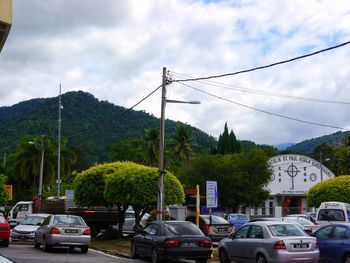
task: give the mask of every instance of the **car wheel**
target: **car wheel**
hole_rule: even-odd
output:
[[[9,239],[5,239],[3,244],[4,244],[5,247],[8,247],[9,245]]]
[[[224,250],[226,249],[220,249],[219,254],[220,263],[229,263],[232,261],[230,261],[226,251]]]
[[[152,252],[151,259],[152,263],[160,263],[160,261],[158,257],[158,253],[157,249],[153,249]]]
[[[346,254],[344,257],[343,262],[344,263],[350,263],[350,254]]]
[[[137,255],[135,243],[133,241],[131,244],[131,258],[137,258],[138,255]]]
[[[87,253],[89,248],[89,246],[85,246],[81,247],[81,253]]]
[[[47,244],[47,242],[45,238],[43,238],[43,251],[48,252],[49,250],[50,252],[51,246]]]
[[[35,236],[34,243],[34,248],[40,248],[40,243],[38,243],[37,239]]]
[[[196,263],[207,263],[207,259],[198,259],[197,258]]]
[[[267,261],[264,255],[260,254],[258,256],[257,254],[256,263],[267,263]]]

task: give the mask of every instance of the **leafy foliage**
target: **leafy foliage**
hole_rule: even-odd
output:
[[[350,203],[350,176],[346,175],[343,176],[333,177],[318,183],[309,189],[307,193],[307,203],[309,207],[318,207],[322,202],[329,201],[337,201],[341,202]]]
[[[238,153],[241,151],[241,147],[239,143],[236,138],[235,134],[234,133],[232,129],[230,133],[228,131],[227,123],[225,123],[224,128],[224,132],[219,137],[218,145],[217,149],[217,153],[222,154],[227,154]]]
[[[7,178],[2,174],[0,174],[0,204],[6,204],[7,202],[8,196],[7,192],[6,187]]]

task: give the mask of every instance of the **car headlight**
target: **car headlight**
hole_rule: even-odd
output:
[[[13,228],[11,233],[16,234],[18,234],[18,231],[14,229]]]

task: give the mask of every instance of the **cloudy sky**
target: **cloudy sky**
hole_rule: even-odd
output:
[[[13,0],[13,26],[0,56],[0,106],[10,106],[25,100],[58,96],[60,82],[62,85],[62,93],[75,90],[87,91],[96,97],[127,108],[138,102],[159,86],[162,80],[162,68],[166,67],[173,80],[224,74],[265,65],[310,53],[350,41],[350,0],[321,1],[309,0],[282,1],[278,0],[246,1],[142,0]],[[166,118],[178,120],[199,128],[217,138],[226,122],[240,140],[250,140],[263,144],[275,144],[300,141],[335,132],[341,128],[350,129],[350,44],[339,48],[297,61],[253,72],[209,80],[173,83],[167,87],[167,98],[175,100],[199,100],[201,105],[177,104],[166,104]],[[159,117],[161,92],[159,90],[134,109],[145,111]],[[280,116],[321,124],[313,125],[284,118]]]

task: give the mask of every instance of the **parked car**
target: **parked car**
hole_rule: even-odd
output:
[[[248,222],[248,219],[246,215],[245,214],[233,213],[229,213],[231,214],[227,214],[226,219],[228,221],[233,225],[234,225],[235,229],[237,229],[241,226]]]
[[[45,219],[40,227],[35,231],[34,246],[35,248],[39,248],[41,244],[44,251],[49,251],[51,247],[55,247],[64,246],[74,249],[75,247],[79,247],[82,253],[87,253],[91,240],[91,231],[82,218],[78,216],[62,214],[63,215],[51,215]]]
[[[134,230],[135,226],[135,212],[132,210],[127,210],[125,216],[125,220],[123,226],[123,233],[127,234],[131,234],[135,232]],[[150,214],[146,213],[142,218],[140,222],[140,226],[143,227],[147,224],[147,219],[149,218]]]
[[[338,263],[350,263],[350,223],[341,223],[339,224],[333,224],[322,227],[313,234],[319,241],[320,259],[321,262]]]
[[[30,214],[25,217],[21,222],[21,223],[14,227],[11,231],[11,241],[29,241],[33,242],[34,240],[34,235],[36,230],[40,227],[44,220],[46,218],[50,215],[48,214]]]
[[[221,263],[228,263],[232,260],[239,262],[251,262],[264,263],[268,262],[289,263],[295,262],[312,263],[318,262],[319,258],[319,252],[317,239],[308,235],[293,223],[278,221],[259,221],[245,224],[229,237],[220,241],[218,248],[218,253]]]
[[[290,221],[297,222],[305,228],[307,233],[310,234],[311,234],[316,231],[316,230],[320,228],[320,226],[315,224],[311,221],[303,217],[295,216],[297,217],[288,216],[283,218],[282,217],[283,221]]]
[[[6,247],[10,246],[9,245],[10,235],[10,226],[3,214],[0,214],[0,240],[2,244]]]
[[[292,214],[285,216],[288,217],[302,217],[306,219],[307,219],[315,224],[316,224],[316,216],[315,218],[316,214],[314,213],[308,213],[306,214]]]
[[[0,253],[0,262],[3,263],[16,263],[16,262],[9,258],[5,256]]]
[[[227,237],[235,230],[233,226],[225,219],[221,217],[213,215],[211,217],[211,223],[210,220],[210,216],[208,215],[200,215],[199,220],[199,227],[203,232],[206,235],[213,241],[219,241],[224,238]],[[190,216],[186,218],[186,221],[189,221],[193,223],[196,223],[196,217],[194,216]]]
[[[131,257],[134,258],[140,256],[150,257],[153,263],[157,263],[163,261],[167,262],[171,259],[180,259],[180,258],[196,260],[197,263],[205,263],[211,257],[212,249],[212,243],[210,239],[204,235],[198,227],[192,223],[187,221],[157,221],[149,223],[142,231],[136,233],[131,242]]]

